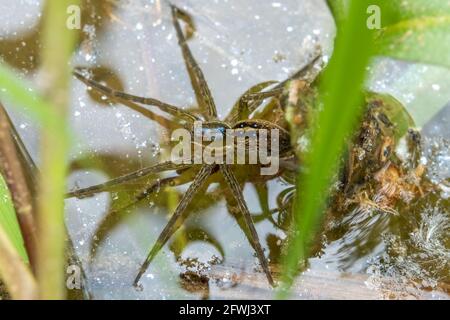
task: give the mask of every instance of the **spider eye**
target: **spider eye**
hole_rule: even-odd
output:
[[[215,141],[220,139],[224,140],[226,135],[226,130],[229,129],[225,124],[212,122],[210,123],[203,123],[201,127],[197,127],[194,132],[195,136],[204,140],[209,141]]]
[[[390,147],[386,147],[384,150],[383,156],[384,155],[386,157],[388,157],[390,153],[391,149]]]

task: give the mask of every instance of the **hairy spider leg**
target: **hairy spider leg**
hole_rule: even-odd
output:
[[[140,192],[136,195],[133,198],[129,203],[122,207],[117,209],[110,210],[100,222],[95,230],[90,252],[91,254],[91,260],[95,255],[96,251],[95,248],[99,246],[109,233],[109,232],[119,221],[118,214],[132,207],[144,199],[148,198],[158,190],[167,186],[173,187],[174,186],[178,186],[189,182],[193,179],[190,177],[182,177],[181,175],[177,175],[172,177],[164,178],[153,183],[146,187]]]
[[[99,91],[107,96],[111,97],[139,103],[158,107],[161,110],[176,117],[180,117],[186,120],[191,123],[201,120],[200,118],[193,114],[180,108],[163,102],[156,99],[132,95],[124,92],[118,91],[103,85],[96,81],[88,78],[83,75],[77,71],[73,71],[74,76],[87,85],[92,87]]]
[[[137,179],[144,177],[150,174],[158,173],[166,171],[186,169],[191,166],[188,164],[176,164],[170,161],[166,161],[152,166],[146,167],[125,175],[119,177],[100,184],[72,191],[66,194],[65,198],[71,198],[75,197],[80,198],[89,196],[100,192],[104,192],[109,190],[109,189],[131,181]]]
[[[303,78],[319,60],[322,57],[320,52],[314,55],[313,59],[302,68],[288,78],[281,82],[280,82],[270,90],[258,92],[250,93],[243,95],[240,100],[241,102],[240,106],[241,110],[234,114],[229,116],[229,122],[233,123],[239,120],[241,115],[245,112],[250,114],[258,108],[261,104],[263,100],[272,97],[277,96],[281,94],[287,82],[294,79]]]
[[[212,120],[217,118],[217,112],[214,100],[211,93],[202,71],[192,54],[186,40],[183,32],[179,23],[178,18],[183,12],[175,6],[170,5],[172,13],[173,24],[177,35],[179,45],[182,51],[183,58],[196,94],[200,106],[207,111],[207,118]]]
[[[247,206],[240,187],[238,182],[234,174],[231,170],[228,165],[221,165],[220,168],[231,191],[245,220],[247,226],[250,231],[252,245],[257,253],[258,259],[265,273],[267,278],[270,285],[274,286],[274,281],[271,274],[267,260],[262,249],[258,235],[256,230],[250,213]]]
[[[186,192],[181,200],[172,216],[167,224],[159,236],[156,242],[153,246],[148,255],[146,259],[142,265],[134,281],[133,285],[138,286],[139,281],[142,276],[146,271],[148,267],[156,255],[161,249],[168,240],[173,233],[174,232],[173,228],[174,228],[178,220],[182,215],[186,208],[193,198],[198,189],[201,188],[206,180],[211,174],[216,165],[203,165]]]

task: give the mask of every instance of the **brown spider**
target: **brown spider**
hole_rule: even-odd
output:
[[[218,130],[231,129],[251,130],[260,129],[278,129],[280,133],[280,149],[279,156],[280,160],[293,157],[289,134],[286,130],[276,124],[269,121],[258,119],[250,119],[243,115],[249,115],[259,107],[264,99],[278,96],[282,93],[284,85],[291,79],[304,77],[306,73],[318,59],[319,54],[305,67],[286,80],[277,84],[271,90],[261,91],[276,82],[271,81],[260,84],[250,89],[242,96],[226,118],[222,121],[217,118],[216,106],[207,83],[201,70],[194,58],[188,46],[178,18],[187,22],[187,14],[170,4],[173,23],[186,67],[188,71],[200,108],[205,111],[200,115],[154,99],[140,97],[114,90],[88,78],[78,71],[74,71],[74,75],[87,85],[107,96],[127,102],[139,103],[154,106],[180,120],[183,126],[192,130],[193,121],[201,121],[203,128],[220,129]],[[192,181],[188,189],[142,265],[134,281],[134,286],[138,286],[139,281],[153,259],[179,226],[179,222],[186,208],[200,188],[204,187],[208,178],[221,173],[230,190],[240,212],[243,216],[246,226],[250,232],[249,239],[271,286],[275,285],[267,261],[262,248],[252,218],[243,196],[240,184],[233,171],[237,169],[237,165],[221,164],[176,164],[170,161],[143,168],[101,184],[73,191],[67,194],[67,198],[74,197],[79,198],[106,191],[113,187],[156,173],[172,170],[178,172],[178,176],[163,179],[148,186],[134,198],[132,205],[149,196],[162,186],[171,186],[180,185]],[[187,171],[191,173],[188,181],[180,176]]]

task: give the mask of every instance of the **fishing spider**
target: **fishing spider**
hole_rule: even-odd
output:
[[[320,55],[316,55],[312,62],[289,78],[277,84],[270,89],[262,91],[276,82],[269,81],[255,86],[246,92],[223,121],[218,119],[215,103],[202,71],[190,51],[178,19],[189,23],[188,14],[170,4],[173,24],[186,67],[202,114],[197,114],[173,105],[151,98],[145,98],[114,90],[87,77],[75,69],[74,76],[90,87],[111,98],[115,98],[124,102],[130,102],[153,106],[181,121],[183,126],[192,130],[194,121],[201,121],[203,129],[225,131],[225,129],[242,129],[246,130],[265,129],[278,129],[280,133],[280,146],[279,159],[292,157],[292,149],[290,143],[289,133],[277,124],[264,120],[245,117],[257,109],[265,99],[278,96],[282,93],[284,85],[291,79],[303,77],[309,69],[318,59]],[[68,198],[75,197],[79,198],[106,191],[115,186],[130,182],[148,175],[172,170],[178,172],[177,176],[163,179],[148,186],[133,199],[132,205],[148,197],[162,186],[177,186],[191,181],[182,180],[181,175],[188,171],[195,176],[183,197],[143,263],[134,281],[133,285],[138,287],[140,279],[156,255],[177,229],[186,208],[200,188],[204,187],[207,183],[208,178],[221,174],[231,193],[250,233],[248,236],[270,285],[274,286],[274,282],[249,210],[243,196],[242,189],[234,171],[237,166],[226,164],[176,164],[170,161],[166,161],[155,165],[143,168],[101,184],[73,191],[67,194]]]

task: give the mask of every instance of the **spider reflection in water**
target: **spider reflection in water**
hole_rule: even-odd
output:
[[[293,158],[293,152],[290,143],[289,133],[276,123],[260,119],[253,119],[248,116],[259,107],[266,98],[276,97],[281,94],[286,83],[293,78],[301,78],[319,59],[319,55],[315,56],[312,62],[288,79],[275,85],[274,81],[264,82],[249,89],[239,100],[226,118],[222,121],[218,119],[215,103],[201,69],[195,60],[187,44],[185,35],[180,27],[179,18],[189,24],[188,15],[176,7],[171,5],[171,10],[173,23],[186,67],[202,114],[184,110],[176,106],[151,98],[140,97],[115,90],[101,84],[85,76],[79,69],[74,71],[74,75],[88,86],[109,97],[128,102],[154,106],[174,117],[182,126],[191,130],[195,121],[201,121],[203,128],[213,128],[249,130],[266,129],[270,132],[271,129],[279,129],[279,156],[280,160]],[[177,164],[170,161],[166,161],[159,164],[141,169],[101,184],[73,191],[69,193],[66,197],[83,197],[110,190],[113,187],[133,181],[149,175],[166,171],[175,171],[178,175],[173,177],[165,178],[149,185],[133,198],[132,205],[148,197],[162,186],[175,186],[191,182],[187,191],[183,196],[170,219],[158,238],[141,267],[134,281],[135,286],[139,286],[139,281],[156,255],[178,228],[183,217],[183,213],[198,191],[210,183],[212,177],[221,175],[229,189],[245,222],[245,226],[249,232],[247,236],[257,255],[259,261],[270,285],[274,286],[274,281],[256,231],[253,220],[243,196],[241,184],[235,171],[239,169],[239,165],[221,164]],[[275,176],[281,175],[284,170],[280,169]],[[183,178],[183,174],[189,175],[189,179]],[[270,85],[274,85],[271,89],[267,89]],[[251,166],[262,166],[258,164]]]

